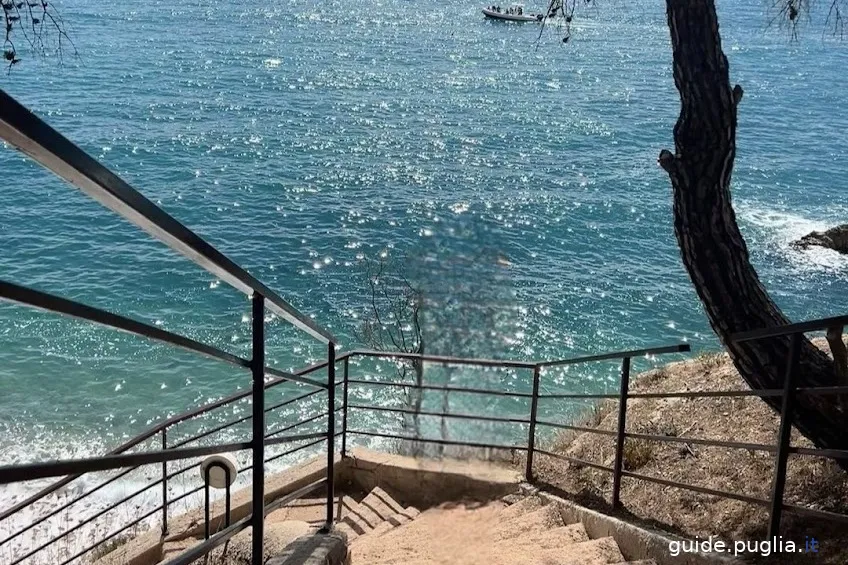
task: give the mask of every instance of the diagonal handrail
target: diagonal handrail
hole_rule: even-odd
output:
[[[0,279],[0,299],[19,304],[88,321],[93,323],[176,346],[245,368],[250,368],[250,361],[222,350],[161,328],[74,301],[5,281]]]
[[[172,249],[247,295],[260,294],[265,298],[269,309],[296,327],[325,343],[337,343],[336,338],[327,330],[321,327],[244,269],[147,198],[110,170],[43,121],[4,91],[0,89],[0,137],[37,162],[103,205],[137,226]]]

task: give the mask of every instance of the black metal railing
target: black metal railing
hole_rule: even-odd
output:
[[[325,478],[307,491],[326,488],[327,507],[326,526],[331,526],[333,518],[334,430],[334,363],[335,337],[196,234],[6,94],[0,90],[0,138],[116,213],[252,299],[252,357],[247,359],[175,333],[75,301],[0,280],[0,299],[80,319],[191,351],[251,372],[252,390],[170,419],[137,436],[106,455],[92,458],[0,466],[0,485],[53,477],[65,477],[1,513],[0,520],[6,520],[85,474],[101,471],[122,470],[119,474],[1,540],[0,548],[62,511],[143,465],[161,464],[161,478],[28,551],[13,556],[11,564],[17,564],[46,549],[125,502],[161,483],[163,503],[86,548],[59,561],[64,564],[78,559],[127,529],[162,512],[162,531],[167,531],[168,506],[200,490],[191,491],[169,501],[167,483],[195,466],[168,473],[167,463],[217,453],[251,450],[253,513],[170,562],[184,564],[206,553],[248,525],[253,531],[253,563],[261,564],[265,507],[264,472],[265,462],[326,441],[329,456]],[[266,388],[283,382],[296,383],[317,389],[315,393],[327,392],[327,428],[319,433],[281,435],[282,429],[266,435],[265,416],[268,411],[263,400]],[[294,374],[265,366],[265,313],[267,309],[328,346],[328,362]],[[252,420],[252,433],[249,440],[190,447],[186,445],[211,434],[207,432],[169,446],[167,432],[174,425],[249,396],[252,401],[252,414],[235,422]],[[265,459],[265,447],[306,441],[312,442]],[[161,450],[130,452],[157,434],[161,434]],[[326,383],[303,376],[324,367],[328,370]],[[266,374],[275,378],[266,384]],[[285,430],[306,423],[301,421]],[[306,395],[286,402],[302,400]]]
[[[274,509],[323,488],[326,495],[326,528],[333,524],[335,442],[341,436],[341,456],[348,454],[350,437],[369,437],[433,444],[520,451],[526,455],[525,479],[533,481],[534,460],[538,454],[613,473],[612,507],[620,507],[621,478],[630,478],[770,507],[770,534],[779,528],[782,510],[848,523],[848,516],[786,504],[782,499],[789,454],[847,458],[846,450],[791,447],[789,437],[794,397],[800,394],[847,394],[848,386],[796,388],[797,349],[803,333],[848,323],[848,317],[814,321],[733,336],[735,341],[792,336],[783,389],[763,390],[666,393],[630,393],[631,361],[644,356],[688,352],[690,346],[683,344],[542,362],[462,358],[379,351],[352,351],[336,357],[334,337],[78,148],[0,90],[0,137],[111,209],[229,284],[252,297],[252,357],[247,359],[166,330],[90,306],[1,280],[0,299],[73,317],[178,347],[250,371],[252,388],[173,417],[155,425],[101,457],[0,467],[0,485],[54,476],[63,478],[0,513],[0,522],[12,518],[76,480],[98,471],[121,471],[49,510],[0,541],[0,548],[7,547],[28,532],[145,465],[161,465],[161,476],[35,547],[13,556],[10,565],[18,565],[149,490],[161,487],[161,502],[79,551],[55,561],[63,565],[84,557],[133,526],[143,525],[160,513],[162,535],[168,532],[169,508],[204,489],[203,485],[170,498],[168,485],[200,464],[190,464],[169,472],[168,462],[190,460],[207,454],[250,450],[253,462],[237,471],[253,471],[251,486],[253,511],[167,563],[182,565],[196,560],[249,526],[253,529],[253,563],[261,563],[264,516]],[[783,398],[778,446],[737,442],[675,437],[627,432],[627,400],[634,398],[779,397]],[[777,455],[771,496],[768,500],[635,473],[623,468],[624,444],[629,439],[684,443],[772,452]],[[509,369],[529,372],[522,385],[498,389],[350,377],[353,360],[373,359],[485,368]],[[478,421],[518,427],[512,442],[492,443],[401,434],[383,430],[350,427],[350,413],[372,412]],[[351,392],[363,387],[400,389],[508,398],[530,403],[525,414],[508,416],[427,410],[349,402]],[[327,360],[291,373],[266,366],[264,314],[266,307],[327,345]],[[326,477],[269,504],[265,504],[264,464],[326,443]],[[621,361],[619,393],[592,394],[547,392],[546,369],[604,361]],[[615,437],[616,447],[613,467],[538,448],[537,429],[566,429]],[[619,401],[616,431],[539,419],[539,401],[565,399]],[[173,441],[176,426],[226,409],[247,398],[252,401],[251,413]],[[327,407],[268,431],[265,418],[293,405],[304,404],[326,393]],[[265,407],[266,390],[284,385],[311,390]],[[212,436],[249,422],[251,427],[250,437],[242,441],[214,442]],[[292,442],[300,445],[266,457],[265,448]],[[319,431],[283,435],[302,426],[319,425],[323,417],[326,421]],[[154,440],[162,449],[133,452]],[[343,363],[343,378],[336,383],[336,364]],[[335,429],[335,413],[342,414],[341,432]],[[341,406],[336,405],[336,386],[342,386]],[[326,381],[310,376],[326,369]]]
[[[629,392],[630,356],[623,357],[619,394],[545,394],[538,397],[551,399],[576,398],[601,400],[614,399],[619,401],[616,431],[544,422],[537,424],[615,437],[616,441],[614,463],[612,467],[548,451],[536,449],[545,455],[614,474],[610,504],[614,508],[620,507],[621,478],[625,477],[728,499],[732,499],[769,508],[768,539],[772,539],[779,535],[782,513],[787,510],[808,517],[848,524],[848,515],[784,503],[783,498],[787,472],[787,461],[790,454],[821,457],[844,460],[848,459],[848,450],[794,447],[789,444],[793,413],[794,399],[799,395],[848,395],[848,386],[797,387],[798,357],[801,343],[805,333],[830,329],[848,324],[848,315],[798,323],[735,334],[731,338],[732,343],[789,336],[790,340],[786,362],[786,374],[782,389],[733,390],[696,392],[634,393]],[[754,397],[760,398],[782,397],[778,443],[774,445],[626,432],[627,400],[634,398],[650,399],[669,398],[739,398]],[[698,445],[776,453],[770,499],[765,499],[749,495],[704,487],[623,470],[623,450],[626,439]]]

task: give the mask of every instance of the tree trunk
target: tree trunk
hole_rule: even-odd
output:
[[[712,326],[744,380],[754,389],[782,389],[790,341],[788,337],[738,343],[729,342],[729,337],[736,332],[771,327],[789,322],[766,292],[750,262],[747,247],[737,225],[731,202],[730,183],[735,154],[736,111],[743,92],[739,85],[731,89],[727,60],[721,48],[714,0],[666,0],[673,53],[673,74],[681,100],[681,113],[674,129],[675,153],[665,150],[660,153],[659,163],[668,172],[673,187],[675,231],[684,263]],[[848,415],[834,396],[798,395],[794,422],[798,430],[820,447],[848,449]],[[824,386],[838,384],[838,379],[831,360],[805,338],[802,343],[799,368],[798,386]],[[774,409],[779,409],[780,397],[764,398]],[[848,470],[848,461],[842,460],[841,465]]]

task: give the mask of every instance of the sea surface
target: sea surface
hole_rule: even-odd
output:
[[[367,267],[382,258],[422,293],[424,342],[428,353],[538,360],[688,341],[696,351],[718,347],[679,258],[673,231],[670,183],[655,161],[660,149],[673,147],[672,130],[679,110],[663,2],[605,0],[579,9],[568,44],[560,27],[485,22],[477,2],[440,0],[167,2],[73,0],[60,5],[75,50],[65,42],[63,60],[30,56],[0,79],[1,87],[342,340],[342,351],[363,345],[356,337],[371,314]],[[719,2],[721,30],[733,80],[743,86],[733,190],[734,204],[760,278],[792,319],[844,314],[848,292],[848,260],[826,250],[799,252],[788,247],[793,238],[848,220],[848,44],[826,32],[821,13],[802,25],[798,39],[772,21],[766,1]],[[22,307],[2,304],[0,308],[0,448],[6,463],[103,453],[165,417],[250,387],[249,373],[152,342]],[[250,305],[248,299],[11,149],[0,146],[0,278],[127,315],[249,357]],[[322,360],[325,346],[268,315],[269,363],[286,370]],[[617,365],[606,364],[545,374],[542,390],[603,392],[617,388]],[[427,366],[428,379],[527,391],[531,375],[517,371],[440,370]],[[515,432],[461,422],[434,423],[423,432],[437,437],[507,439]],[[409,422],[360,412],[356,427],[408,432]],[[487,399],[424,399],[436,409],[490,411]],[[394,377],[396,366],[362,363],[352,369],[360,378]],[[314,413],[324,405],[317,398],[274,417],[285,423]],[[0,507],[6,507],[43,483],[0,488]],[[91,497],[93,509],[130,488],[121,481]],[[582,408],[573,404],[541,407],[548,418],[567,419]],[[405,399],[366,389],[359,398],[391,406]],[[33,519],[28,514],[1,526],[6,533]],[[501,411],[522,415],[527,404],[501,404]],[[224,421],[246,406],[213,417]],[[664,361],[640,360],[639,368]]]

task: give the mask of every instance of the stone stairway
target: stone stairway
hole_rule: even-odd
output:
[[[398,503],[381,488],[376,487],[358,503],[348,497],[344,497],[342,503],[341,519],[335,526],[336,530],[345,534],[349,544],[361,537],[368,536],[372,539],[378,537],[395,528],[405,525],[413,520],[420,514],[419,510],[411,506],[405,508]]]
[[[383,493],[371,492],[336,528],[348,534],[352,565],[477,565],[483,563],[490,565],[657,565],[653,560],[626,561],[613,537],[590,539],[582,523],[566,524],[555,505],[547,505],[537,496],[509,496],[500,501],[486,504],[470,504],[448,503],[419,513],[413,509],[403,509]]]
[[[319,541],[328,538],[317,533],[325,517],[325,498],[299,500],[268,515],[265,530],[265,562],[269,565],[302,565],[306,563],[365,565],[577,565],[657,565],[654,560],[626,561],[613,537],[590,538],[582,522],[566,523],[556,504],[547,504],[545,499],[534,494],[511,495],[490,503],[446,503],[421,512],[412,506],[404,507],[381,488],[377,487],[357,502],[352,496],[343,495],[336,499],[337,519],[335,529],[337,546],[296,547],[307,539]],[[233,538],[227,546],[210,554],[209,563],[229,565],[250,565],[250,528]],[[165,543],[165,558],[171,557],[200,542],[197,537]]]
[[[297,540],[316,535],[325,522],[326,514],[326,501],[323,497],[299,499],[267,515],[265,522],[264,562],[297,563],[305,563],[315,556],[313,550],[292,552],[292,544]],[[420,513],[413,507],[403,507],[378,486],[358,502],[350,496],[345,495],[336,498],[337,520],[334,529],[345,536],[349,544],[360,536],[367,535],[373,538],[411,521]],[[250,565],[251,545],[251,527],[234,536],[223,548],[214,550],[206,561],[211,565]],[[202,541],[199,535],[164,541],[163,557],[160,563],[164,563]],[[326,547],[315,547],[316,552],[326,551]],[[342,563],[342,559],[333,562]]]

